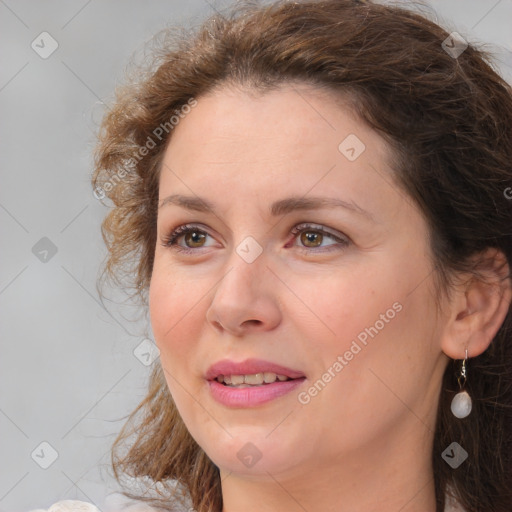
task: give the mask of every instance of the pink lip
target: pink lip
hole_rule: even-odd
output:
[[[234,388],[226,386],[215,380],[208,381],[209,388],[213,398],[220,403],[229,407],[252,407],[263,404],[282,396],[294,390],[304,382],[305,376],[294,380],[284,381],[277,381],[271,384],[265,384],[258,386],[243,388]]]
[[[225,359],[217,362],[210,366],[206,373],[206,379],[210,381],[217,378],[220,375],[250,375],[258,373],[271,372],[289,377],[289,378],[294,379],[304,377],[304,373],[267,361],[253,358],[241,362],[237,362]]]
[[[234,407],[251,407],[266,403],[290,392],[302,384],[306,378],[303,373],[268,361],[256,359],[249,359],[238,363],[228,360],[221,360],[210,367],[206,374],[210,391],[214,399],[225,406]],[[266,372],[272,372],[280,375],[284,375],[294,380],[276,382],[259,386],[243,388],[234,388],[226,386],[215,380],[219,375],[248,375]]]

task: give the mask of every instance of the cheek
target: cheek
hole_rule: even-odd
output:
[[[318,378],[342,356],[346,362],[337,375],[345,374],[344,379],[337,379],[338,384],[369,390],[374,384],[383,387],[369,369],[373,370],[396,382],[399,389],[406,382],[395,374],[397,368],[408,368],[406,374],[416,373],[417,367],[425,363],[425,359],[432,347],[431,326],[434,322],[429,294],[426,283],[415,288],[427,272],[420,272],[423,267],[420,259],[414,259],[417,265],[397,264],[397,258],[390,258],[386,266],[382,260],[378,266],[365,264],[358,267],[352,267],[350,272],[340,271],[314,280],[306,279],[297,280],[293,291],[299,299],[289,303],[294,308],[284,315],[294,319],[303,335],[305,353],[314,347],[315,371]]]
[[[178,311],[175,309],[180,306],[180,302],[176,300],[175,292],[178,291],[173,283],[169,280],[162,279],[158,272],[153,272],[149,290],[149,310],[152,329],[157,345],[161,351],[166,332],[172,327],[172,319],[177,317]]]
[[[384,273],[377,268],[373,269],[367,266],[363,269],[347,272],[342,269],[335,270],[325,275],[312,279],[301,278],[296,280],[293,290],[298,300],[288,301],[294,309],[290,314],[290,318],[298,318],[297,312],[304,320],[304,324],[311,333],[317,332],[318,338],[317,343],[323,338],[327,344],[331,344],[335,350],[342,350],[364,328],[374,324],[380,314],[391,308],[393,303],[392,296],[389,292],[389,285],[385,282]]]
[[[204,294],[195,290],[193,285],[188,286],[188,282],[181,280],[173,273],[160,272],[157,268],[153,273],[149,291],[149,308],[151,325],[155,341],[160,353],[160,362],[169,390],[182,417],[189,418],[193,414],[193,402],[191,402],[189,393],[195,394],[197,383],[192,376],[193,361],[201,335],[199,331],[202,325],[199,315],[205,314],[203,310],[205,302],[199,301]]]
[[[403,404],[414,404],[418,399],[418,393],[427,388],[431,379],[435,348],[433,329],[435,322],[435,307],[426,281],[416,287],[424,275],[405,265],[400,268],[389,266],[386,272],[378,271],[353,274],[325,287],[326,294],[316,293],[312,298],[320,317],[334,333],[324,329],[330,335],[316,340],[317,347],[321,352],[316,378],[328,383],[324,390],[322,382],[317,387],[323,391],[311,391],[318,396],[311,400],[312,408],[318,407],[318,414],[329,403],[337,405],[328,409],[328,414],[336,421],[345,421],[349,418],[354,418],[352,424],[354,436],[360,435],[362,426],[381,422],[408,410]],[[330,368],[335,377],[325,373]]]
[[[189,350],[195,337],[193,332],[194,326],[199,326],[198,316],[202,311],[205,303],[200,301],[205,292],[194,286],[193,282],[183,281],[176,273],[160,271],[156,266],[151,281],[149,291],[149,308],[151,324],[156,343],[161,353],[162,363],[169,363],[167,355],[171,352],[178,357],[181,352],[185,353]]]

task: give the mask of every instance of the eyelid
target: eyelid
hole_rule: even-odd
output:
[[[310,248],[305,246],[293,245],[303,252],[320,254],[339,250],[344,248],[352,243],[351,239],[342,232],[332,230],[324,225],[308,222],[304,222],[293,226],[295,227],[289,231],[294,236],[293,241],[295,241],[300,233],[309,231],[314,232],[319,232],[337,242],[338,243],[330,244],[326,247]]]
[[[182,237],[191,231],[197,231],[205,234],[213,238],[208,229],[203,225],[199,223],[188,223],[179,225],[172,229],[167,232],[162,237],[162,245],[167,247],[171,247],[171,243]]]
[[[308,229],[312,231],[318,231],[335,239],[348,241],[350,239],[341,232],[331,229],[323,225],[309,222],[303,222],[295,225],[290,231],[290,233],[295,234],[302,231],[307,231]]]

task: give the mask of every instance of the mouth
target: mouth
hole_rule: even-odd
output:
[[[216,380],[220,383],[230,386],[249,385],[261,385],[270,384],[279,381],[283,381],[297,379],[305,377],[303,372],[286,367],[273,362],[254,358],[239,362],[225,359],[217,362],[210,366],[205,376],[208,381]]]
[[[206,378],[213,398],[224,405],[232,407],[250,407],[262,404],[282,396],[297,388],[306,378],[304,373],[267,361],[255,359],[250,359],[239,363],[228,360],[219,361],[210,367],[206,374]]]
[[[246,375],[219,375],[214,380],[226,386],[231,387],[242,388],[272,384],[276,382],[276,381],[283,382],[291,380],[295,380],[285,375],[272,372],[257,373]]]

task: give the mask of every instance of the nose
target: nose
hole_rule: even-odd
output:
[[[272,271],[268,268],[263,254],[250,264],[246,262],[235,253],[232,262],[228,270],[215,289],[211,304],[206,313],[207,320],[218,333],[227,332],[236,336],[242,336],[254,331],[266,331],[274,329],[281,321],[282,315],[279,304],[278,295],[278,281]]]

